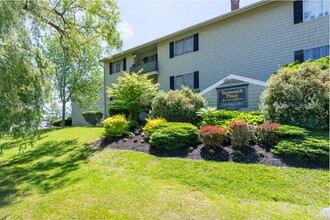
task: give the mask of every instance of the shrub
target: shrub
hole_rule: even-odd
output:
[[[96,126],[96,124],[100,122],[103,115],[103,113],[99,111],[85,111],[87,112],[83,112],[82,114],[86,122],[88,122],[90,125],[95,126]]]
[[[193,121],[194,117],[196,117],[196,111],[201,108],[205,106],[205,99],[200,95],[194,92],[190,89],[186,87],[181,90],[172,90],[166,93],[166,92],[161,91],[157,94],[152,103],[152,107],[151,114],[154,116],[162,117],[163,118],[170,122],[189,122]]]
[[[151,145],[162,149],[173,150],[183,148],[188,146],[195,145],[198,143],[198,129],[194,126],[191,124],[186,123],[170,122],[166,122],[161,125],[150,137],[150,141],[149,141]]]
[[[230,122],[239,120],[243,120],[247,122],[249,124],[260,124],[264,122],[264,118],[262,113],[261,111],[243,112],[224,110],[216,110],[216,108],[212,108],[208,107],[209,108],[203,108],[198,111],[197,114],[202,119],[200,123],[198,124],[199,126],[210,125],[216,125],[220,127],[225,128]]]
[[[291,158],[298,161],[311,161],[320,163],[325,164],[329,164],[329,142],[327,134],[322,137],[315,136],[317,137],[296,138],[286,139],[280,141],[271,151],[275,154],[288,158]]]
[[[229,134],[231,142],[232,145],[238,147],[244,147],[249,145],[249,143],[253,138],[253,127],[245,122],[243,121],[233,121],[228,125],[227,129],[229,132]]]
[[[127,109],[121,108],[114,106],[111,105],[109,109],[109,115],[111,116],[123,114],[127,117],[129,116],[129,111]]]
[[[275,121],[284,124],[299,126],[311,129],[329,129],[329,69],[323,70],[321,69],[323,64],[319,61],[307,62],[297,66],[299,67],[284,67],[271,76],[267,83],[268,85],[261,98],[262,106],[262,110],[265,116],[268,120]]]
[[[262,124],[257,126],[256,129],[256,134],[259,140],[263,143],[269,146],[273,146],[276,142],[276,135],[275,130],[281,125],[278,123],[264,123]]]
[[[221,146],[224,141],[226,138],[226,130],[218,127],[219,126],[208,125],[200,128],[198,136],[200,141],[206,146],[213,147]]]
[[[54,120],[52,123],[52,125],[56,127],[60,127],[62,122],[62,120],[60,119],[56,119],[58,120]],[[65,126],[72,126],[72,119],[66,119],[65,122]]]
[[[109,97],[114,98],[114,101],[111,102],[111,104],[114,108],[121,109],[126,109],[129,113],[132,120],[137,120],[139,112],[143,109],[150,108],[151,102],[153,98],[156,94],[158,89],[158,84],[155,84],[152,79],[148,79],[148,75],[139,75],[142,70],[137,73],[128,73],[124,72],[123,75],[117,78],[118,82],[117,84],[112,84],[112,88],[109,88],[107,91]]]
[[[53,121],[52,122],[52,126],[59,127],[57,126],[61,126],[62,119],[61,121],[61,119],[57,119]]]
[[[167,121],[163,118],[158,117],[154,119],[148,118],[146,118],[147,124],[143,128],[144,132],[149,132],[147,133],[151,134],[162,124],[166,122]]]
[[[308,135],[308,131],[306,129],[294,126],[282,125],[279,126],[279,127],[275,132],[278,137],[282,138],[299,137],[304,137]]]
[[[111,137],[120,137],[127,131],[129,127],[129,123],[126,119],[124,115],[117,115],[113,116],[104,120],[103,125],[105,129],[105,132],[106,136]]]

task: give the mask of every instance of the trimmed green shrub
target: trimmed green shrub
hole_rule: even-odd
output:
[[[257,138],[263,143],[269,146],[273,146],[277,141],[277,139],[275,131],[279,128],[280,124],[276,123],[264,123],[262,124],[257,126],[255,130],[256,132]]]
[[[304,127],[310,129],[329,129],[329,69],[321,70],[325,67],[321,61],[315,61],[313,62],[306,62],[300,65],[289,66],[282,68],[270,77],[267,83],[268,85],[261,98],[262,106],[262,110],[267,120],[280,122],[278,123]],[[322,59],[327,59],[329,63],[329,57]]]
[[[158,148],[170,150],[174,150],[195,145],[198,143],[198,129],[194,125],[186,123],[170,122],[166,122],[159,126],[159,127],[150,137],[150,144]]]
[[[306,129],[294,126],[282,125],[279,126],[279,127],[275,132],[278,137],[282,138],[299,137],[306,137],[308,135],[308,131]]]
[[[124,115],[115,115],[111,117],[104,120],[103,125],[105,129],[105,133],[107,137],[120,137],[127,132],[129,127],[129,123],[126,119]]]
[[[241,112],[237,111],[221,110],[217,110],[216,108],[208,107],[207,108],[203,108],[198,111],[197,114],[201,118],[201,122],[198,123],[198,126],[213,125],[215,125],[224,128],[231,122],[233,121],[242,120],[248,123],[249,124],[260,124],[264,122],[264,118],[262,113],[261,111]]]
[[[170,122],[192,122],[196,115],[196,111],[201,108],[205,106],[205,100],[202,96],[194,92],[189,88],[186,87],[181,90],[172,90],[166,93],[166,92],[161,91],[157,94],[152,103],[152,107],[151,114],[154,116],[163,118]]]
[[[168,122],[163,118],[158,117],[154,119],[148,118],[146,118],[147,123],[144,128],[143,126],[143,131],[148,133],[151,134],[162,124],[166,122]]]
[[[231,142],[231,144],[236,147],[243,147],[248,146],[254,135],[253,126],[247,124],[246,122],[242,121],[232,121],[227,127],[228,133],[229,131],[229,135]]]
[[[226,130],[218,127],[219,126],[207,125],[207,126],[200,127],[198,135],[199,139],[205,146],[212,147],[214,148],[215,147],[221,146],[224,141],[226,138]]]
[[[321,136],[312,137],[314,136],[310,136],[305,138],[299,138],[283,139],[271,150],[273,153],[283,157],[291,158],[298,161],[310,161],[319,162],[325,164],[329,164],[329,141],[327,136],[319,137]]]
[[[61,119],[57,119],[53,121],[52,122],[52,126],[58,127],[62,125],[61,124],[62,120]]]
[[[60,119],[56,119],[58,120],[54,120],[52,123],[53,126],[56,127],[60,127],[62,123],[62,120]],[[65,122],[65,126],[72,126],[72,119],[66,119]]]
[[[83,116],[86,122],[93,126],[97,126],[95,125],[100,122],[103,115],[103,113],[99,111],[86,111],[82,113]]]
[[[123,114],[127,117],[129,116],[129,111],[127,109],[121,108],[114,106],[110,106],[109,111],[109,115],[111,116]]]

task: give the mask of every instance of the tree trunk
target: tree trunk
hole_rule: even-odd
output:
[[[65,114],[66,106],[66,102],[64,102],[66,101],[62,102],[62,118],[61,127],[65,127]]]

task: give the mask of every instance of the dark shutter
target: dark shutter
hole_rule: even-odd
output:
[[[304,51],[302,50],[298,50],[300,51],[295,51],[294,54],[294,60],[297,61],[297,60],[301,62],[304,62]]]
[[[174,90],[174,76],[171,76],[170,79],[170,89],[173,90]]]
[[[303,2],[302,0],[298,0],[293,2],[294,19],[294,24],[297,24],[303,22]]]
[[[195,71],[194,74],[194,89],[199,89],[199,71]]]
[[[194,34],[194,51],[198,51],[199,49],[199,37],[198,33],[196,34]]]
[[[109,74],[111,75],[113,73],[112,62],[110,62],[109,65]]]
[[[169,46],[169,50],[170,54],[169,53],[170,58],[173,58],[174,56],[174,42],[170,42]]]
[[[126,71],[126,58],[127,57],[123,58],[123,71]]]

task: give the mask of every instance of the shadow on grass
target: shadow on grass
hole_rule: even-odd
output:
[[[67,140],[58,142],[54,141],[45,142],[40,146],[36,147],[31,150],[21,154],[16,155],[13,159],[4,163],[0,164],[0,208],[15,201],[19,197],[27,195],[31,189],[36,190],[42,193],[47,193],[65,186],[70,185],[79,180],[79,177],[69,177],[69,173],[78,169],[80,164],[88,162],[88,159],[96,150],[86,146],[82,146],[75,140]]]

